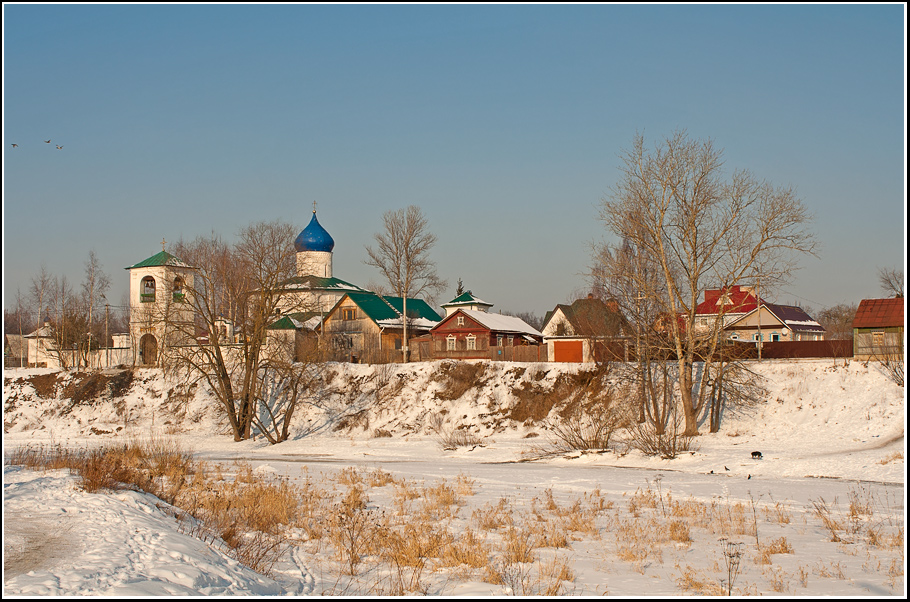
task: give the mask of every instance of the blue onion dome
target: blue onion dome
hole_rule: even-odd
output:
[[[298,252],[312,251],[327,252],[332,252],[334,245],[334,240],[324,228],[319,223],[316,216],[316,212],[314,210],[310,223],[298,236],[295,240],[295,247]]]

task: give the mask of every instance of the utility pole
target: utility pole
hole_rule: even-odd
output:
[[[762,307],[760,295],[760,279],[758,279],[756,286],[757,309],[758,324],[757,328],[758,336],[758,360],[761,361],[762,347],[763,343],[762,339],[761,326],[761,321],[762,317],[761,312]]]
[[[406,307],[407,295],[407,291],[403,291],[403,311],[402,315],[403,331],[403,359],[404,363],[408,363],[408,355],[407,332],[407,312]]]
[[[105,303],[105,337],[106,359],[106,368],[110,368],[110,347],[108,330],[109,318],[109,304]]]

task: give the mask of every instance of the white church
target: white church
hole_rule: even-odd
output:
[[[180,305],[186,298],[186,290],[192,290],[194,269],[177,257],[165,251],[162,241],[162,251],[129,267],[130,330],[129,337],[133,363],[142,366],[156,366],[170,333],[166,332],[168,322],[160,318],[169,314],[171,323],[174,319],[191,323],[193,319],[192,304]],[[322,319],[346,293],[367,293],[367,290],[333,276],[333,258],[334,240],[318,221],[315,206],[310,222],[294,241],[296,253],[297,276],[286,282],[286,290],[291,292],[281,310],[285,316],[280,322],[290,329],[306,328],[312,330],[318,327]],[[216,336],[234,336],[234,327],[227,319],[217,326]],[[305,307],[310,311],[294,314],[294,308]]]

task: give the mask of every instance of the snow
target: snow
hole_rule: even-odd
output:
[[[429,330],[439,323],[438,322],[424,318],[412,318],[408,320],[408,325],[413,328],[418,329]],[[391,318],[386,319],[378,320],[377,323],[380,327],[395,328],[402,328],[402,318]]]
[[[753,368],[765,378],[766,400],[750,413],[726,415],[720,432],[697,437],[697,450],[667,461],[636,452],[572,453],[527,462],[529,452],[549,437],[542,425],[514,423],[494,411],[515,402],[508,390],[524,383],[553,382],[559,374],[585,369],[577,364],[484,362],[483,385],[450,402],[438,397],[440,362],[384,367],[337,364],[331,407],[351,413],[366,409],[364,425],[340,432],[331,429],[331,412],[301,416],[296,439],[272,447],[261,439],[235,443],[203,390],[182,403],[160,371],[140,369],[126,396],[83,403],[41,398],[27,380],[56,373],[48,369],[11,369],[4,372],[4,452],[26,445],[96,446],[145,437],[170,437],[205,461],[247,460],[259,476],[332,481],[345,468],[379,469],[426,486],[465,477],[474,481],[474,492],[445,527],[463,531],[475,512],[506,498],[517,511],[526,512],[549,490],[559,506],[597,492],[615,508],[596,518],[596,535],[580,534],[566,549],[540,548],[540,559],[566,558],[575,574],[563,591],[574,595],[661,596],[700,593],[683,585],[687,571],[713,583],[727,576],[717,532],[693,526],[691,544],[667,542],[659,547],[659,556],[633,562],[620,557],[619,525],[633,520],[628,504],[635,491],[670,492],[673,500],[756,508],[762,544],[784,537],[795,552],[774,554],[770,566],[757,562],[754,538],[737,534],[747,552],[734,590],[741,594],[832,596],[905,596],[905,546],[872,545],[859,535],[847,543],[834,543],[812,509],[820,499],[837,509],[845,522],[851,495],[875,500],[874,520],[884,533],[906,528],[905,390],[891,383],[876,364],[842,360],[754,361]],[[186,595],[371,594],[369,569],[355,577],[340,577],[328,553],[302,545],[290,548],[269,577],[255,573],[226,555],[220,546],[200,540],[181,530],[174,508],[149,494],[132,491],[86,493],[66,470],[34,471],[4,464],[4,596],[84,595],[137,596]],[[427,579],[429,595],[488,596],[522,592],[482,580],[480,571],[462,578],[440,569]],[[452,429],[463,424],[483,442],[475,446],[444,450],[432,425]],[[390,485],[369,490],[371,506],[390,508],[393,492]],[[789,523],[770,521],[771,512],[780,503],[793,517]],[[642,510],[642,520],[663,520],[661,506]],[[388,430],[392,437],[374,437],[377,430]]]
[[[466,315],[491,330],[498,331],[524,333],[542,337],[541,333],[517,317],[489,313],[485,311],[462,309],[461,311]]]

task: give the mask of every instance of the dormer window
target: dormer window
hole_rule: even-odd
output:
[[[342,320],[346,321],[355,320],[356,318],[356,308],[343,308],[341,314],[342,312]]]
[[[150,276],[148,276],[142,279],[140,287],[140,302],[154,302],[156,298],[155,296],[156,286],[154,278]]]

